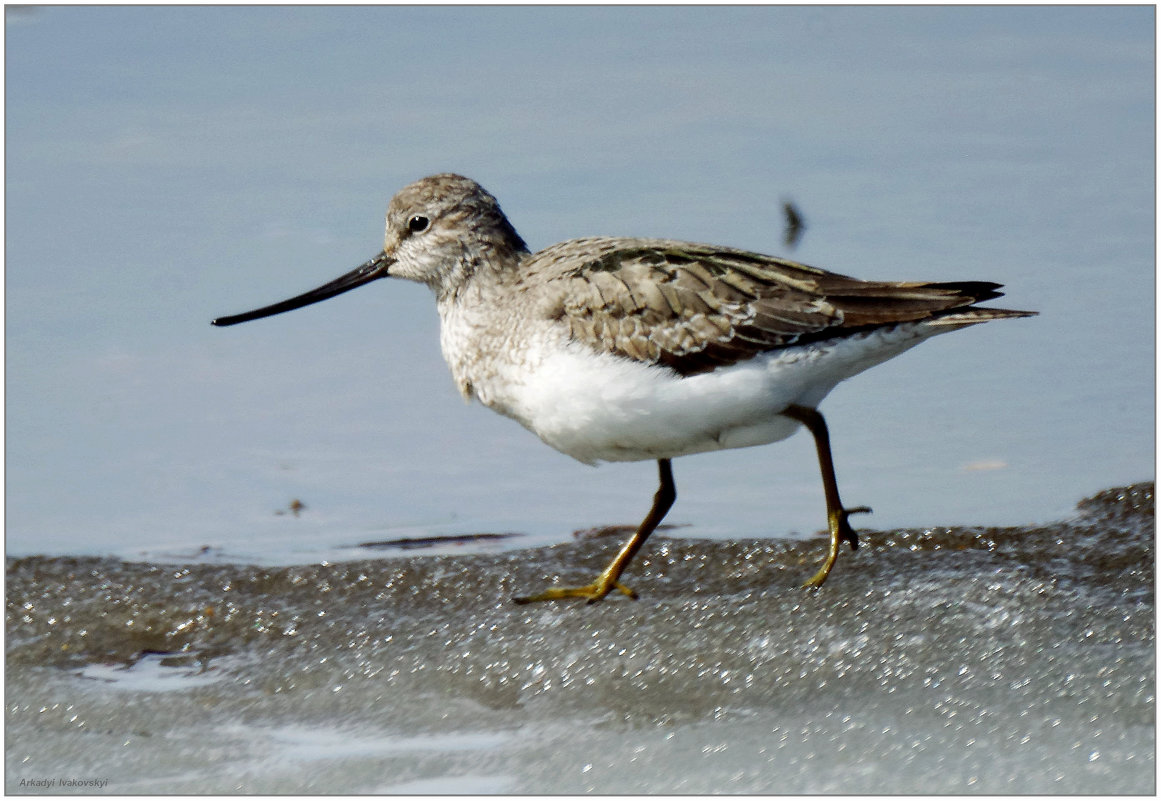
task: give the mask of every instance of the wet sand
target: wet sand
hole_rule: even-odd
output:
[[[816,593],[799,588],[823,558],[824,540],[706,541],[657,534],[624,577],[642,598],[516,606],[509,598],[555,583],[589,580],[619,545],[608,537],[503,553],[421,556],[275,568],[224,564],[159,565],[98,558],[30,557],[7,560],[7,791],[12,792],[407,792],[1152,793],[1154,788],[1154,615],[1153,484],[1104,491],[1080,503],[1075,517],[1043,526],[861,531],[861,548],[843,552],[828,584]],[[41,777],[107,779],[107,785],[35,787]]]

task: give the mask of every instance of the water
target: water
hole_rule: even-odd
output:
[[[868,526],[1013,525],[1057,519],[1093,489],[1154,477],[1154,10],[1126,7],[1016,8],[571,8],[51,7],[6,9],[6,544],[9,555],[151,555],[211,548],[228,558],[288,563],[326,558],[353,542],[430,534],[514,531],[561,543],[576,528],[640,520],[656,484],[652,463],[585,468],[547,448],[512,422],[461,402],[439,355],[436,312],[425,288],[385,281],[288,316],[217,330],[208,321],[319,285],[378,252],[387,198],[424,173],[458,170],[489,188],[533,248],[584,235],[658,236],[713,242],[778,254],[867,279],[998,280],[1010,293],[998,304],[1041,311],[1036,319],[997,322],[938,338],[839,387],[824,401],[844,500],[876,510]],[[824,526],[824,504],[812,443],[800,434],[775,446],[677,460],[675,521],[699,537],[806,536]],[[784,248],[782,202],[801,208],[806,234],[792,253]],[[308,506],[299,518],[274,515],[296,497]]]
[[[625,578],[643,599],[515,606],[507,598],[554,581],[581,581],[601,565],[617,543],[607,538],[497,553],[425,555],[280,567],[132,562],[90,557],[8,559],[7,791],[37,791],[25,783],[42,777],[108,783],[83,789],[111,793],[582,793],[1153,793],[1155,782],[1154,488],[1150,484],[1105,491],[1085,501],[1067,521],[1042,526],[949,528],[867,532],[857,553],[844,552],[830,582],[816,594],[798,588],[822,557],[823,541],[682,539],[674,529],[652,540]]]

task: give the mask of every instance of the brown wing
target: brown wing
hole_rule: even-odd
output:
[[[568,323],[571,336],[598,349],[638,360],[666,365],[683,375],[705,372],[749,358],[759,352],[851,334],[877,326],[935,318],[1001,295],[998,284],[983,282],[932,283],[863,281],[778,258],[725,248],[663,240],[590,239],[563,243],[533,256],[533,262],[552,266],[558,291],[549,314]]]

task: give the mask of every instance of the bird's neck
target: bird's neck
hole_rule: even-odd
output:
[[[438,283],[431,285],[441,307],[448,304],[462,303],[466,297],[480,297],[497,288],[510,285],[518,280],[522,264],[529,254],[527,250],[519,250],[503,245],[484,244],[476,247],[465,247],[455,258],[450,270],[440,276]]]

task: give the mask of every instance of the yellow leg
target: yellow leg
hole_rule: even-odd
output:
[[[536,595],[513,598],[519,604],[568,598],[585,598],[589,604],[598,601],[615,588],[631,598],[637,599],[636,593],[618,581],[625,568],[666,515],[676,498],[676,491],[669,459],[659,459],[660,485],[654,497],[652,508],[637,530],[603,572],[590,584],[580,587],[569,587],[551,588]]]
[[[857,535],[846,520],[850,514],[871,512],[869,507],[844,508],[839,497],[826,423],[821,413],[812,408],[794,405],[787,408],[783,414],[803,424],[814,437],[822,476],[827,509],[830,542],[826,559],[817,573],[802,586],[809,588],[818,588],[825,582],[837,559],[841,542],[847,541],[853,551],[858,547]]]

